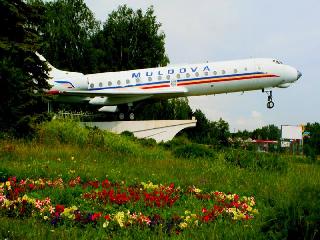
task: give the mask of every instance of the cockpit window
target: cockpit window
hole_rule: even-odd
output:
[[[274,63],[278,64],[282,64],[284,63],[278,60],[273,60]]]

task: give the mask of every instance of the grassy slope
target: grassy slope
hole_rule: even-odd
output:
[[[260,215],[248,224],[221,222],[216,222],[195,230],[187,230],[177,238],[223,239],[239,238],[243,239],[262,238],[266,237],[260,230],[262,225],[266,222],[267,217],[275,213],[275,209],[285,207],[291,202],[299,204],[301,191],[307,186],[311,189],[319,188],[320,178],[319,165],[308,164],[293,162],[288,157],[289,167],[288,171],[284,173],[265,171],[252,171],[236,167],[226,163],[222,152],[217,159],[176,159],[172,153],[158,146],[146,147],[128,137],[120,136],[109,133],[102,134],[98,131],[93,133],[72,122],[64,122],[54,121],[40,126],[37,139],[33,141],[0,141],[0,171],[22,178],[36,178],[43,177],[52,178],[61,177],[66,180],[77,175],[84,179],[102,179],[107,178],[114,181],[124,180],[129,183],[134,183],[142,181],[151,181],[155,183],[168,183],[172,182],[183,187],[194,185],[202,189],[213,190],[236,193],[247,196],[255,195]],[[35,222],[29,219],[21,220],[15,220],[2,217],[0,227],[0,236],[12,238],[38,238],[70,238],[75,239],[102,238],[107,237],[103,231],[91,228],[64,227],[54,228],[46,224]],[[114,237],[123,238],[140,237],[147,238],[164,238],[162,234],[128,230]]]

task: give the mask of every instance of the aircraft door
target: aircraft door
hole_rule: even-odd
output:
[[[173,80],[172,78],[170,82],[171,86],[172,87],[176,87],[177,85],[177,80],[173,78]]]

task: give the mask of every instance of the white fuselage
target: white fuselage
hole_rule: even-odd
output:
[[[278,61],[273,59],[260,59],[249,59],[218,62],[212,62],[201,64],[189,64],[176,66],[172,66],[116,72],[110,72],[84,75],[80,73],[65,72],[53,68],[50,74],[51,78],[50,83],[54,86],[49,92],[54,93],[73,92],[82,91],[80,97],[75,94],[71,96],[61,94],[61,99],[67,101],[88,101],[92,104],[108,106],[129,103],[150,98],[169,98],[176,97],[205,95],[244,91],[258,90],[276,87],[285,88],[299,79],[301,73],[291,66],[285,65]],[[162,92],[183,89],[182,93],[162,94]],[[110,96],[106,93],[119,93],[121,97]],[[85,96],[84,91],[88,92],[88,96]],[[135,95],[140,93],[144,93],[144,95]],[[98,93],[97,97],[92,93]],[[104,91],[106,96],[103,95]]]

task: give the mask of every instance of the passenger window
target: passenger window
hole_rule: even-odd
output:
[[[189,78],[190,76],[189,72],[188,74],[187,72],[186,77]]]
[[[117,82],[117,85],[121,85],[121,81],[119,79]]]
[[[103,85],[101,81],[99,84],[99,87],[102,87]]]
[[[140,79],[138,78],[136,78],[136,83],[139,83],[140,81]]]
[[[180,79],[180,74],[177,74],[176,77],[178,79]]]
[[[128,78],[126,81],[126,84],[130,84],[130,80]]]
[[[226,72],[225,70],[222,70],[222,73],[223,75],[227,73]]]
[[[162,76],[158,76],[158,80],[162,80]]]
[[[248,71],[248,68],[246,67],[243,69],[246,71]]]
[[[152,77],[148,77],[148,81],[151,82],[152,81]]]
[[[217,71],[214,71],[213,74],[216,75],[217,75]]]
[[[196,71],[195,76],[198,77],[199,75],[198,71],[197,73]]]
[[[90,88],[94,88],[94,84],[92,82],[90,85]]]
[[[110,80],[108,83],[108,86],[111,86],[112,84],[112,82]]]
[[[167,75],[166,78],[168,81],[170,79],[170,75]]]
[[[208,72],[204,72],[204,75],[207,76],[208,76]]]
[[[237,73],[239,71],[236,69],[234,69],[234,73]]]

